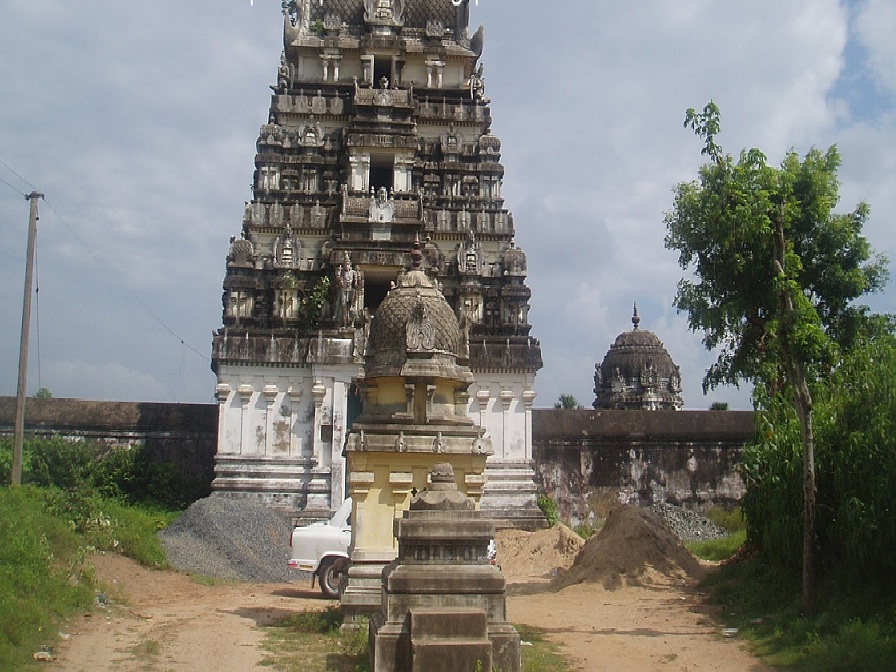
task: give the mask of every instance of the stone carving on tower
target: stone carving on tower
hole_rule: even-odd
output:
[[[414,241],[420,240],[423,270],[440,290],[460,324],[462,350],[473,376],[466,414],[484,428],[493,445],[482,502],[483,510],[520,526],[537,524],[531,428],[534,376],[542,364],[540,342],[530,334],[526,257],[515,243],[515,226],[502,195],[501,141],[491,133],[491,111],[484,93],[482,28],[469,37],[469,0],[298,0],[284,17],[284,47],[280,64],[274,64],[270,111],[258,134],[252,201],[246,204],[240,235],[230,248],[224,281],[223,324],[213,335],[212,367],[218,377],[219,437],[214,488],[225,494],[253,496],[317,518],[338,507],[346,493],[343,447],[350,426],[363,407],[358,385],[369,332],[375,330],[378,308],[398,274]]]
[[[676,365],[658,337],[653,333],[639,328],[640,318],[635,305],[632,319],[633,329],[618,336],[601,363],[595,365],[594,384],[595,401],[592,406],[596,409],[643,410],[682,410],[680,367]]]

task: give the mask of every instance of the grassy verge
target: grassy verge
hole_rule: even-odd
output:
[[[89,557],[96,550],[109,550],[124,553],[151,567],[165,566],[164,553],[154,533],[175,515],[126,506],[115,501],[77,491],[69,492],[53,488],[24,487],[0,488],[0,639],[0,670],[32,669],[34,652],[54,646],[61,626],[69,615],[93,605],[97,589]]]
[[[529,626],[517,625],[516,628],[520,634],[522,642],[522,668],[524,672],[566,672],[569,668],[569,662],[559,654],[559,645],[548,641],[543,631]]]
[[[368,658],[367,627],[366,621],[356,632],[343,635],[339,630],[343,618],[335,606],[322,611],[308,611],[296,613],[277,625],[268,627],[264,647],[266,654],[261,664],[281,672],[369,672]]]
[[[725,560],[733,557],[744,544],[746,540],[746,531],[742,530],[724,537],[716,539],[693,541],[685,541],[684,545],[695,557],[706,560],[715,561]]]
[[[707,580],[713,601],[723,607],[723,620],[728,627],[738,628],[739,635],[751,642],[754,651],[768,664],[796,670],[860,672],[896,670],[896,581],[893,577],[865,578],[862,585],[852,585],[835,577],[828,578],[821,586],[818,614],[810,618],[799,614],[800,580],[798,573],[789,574],[769,568],[751,558],[721,568]]]
[[[338,631],[343,620],[336,606],[323,611],[309,611],[297,613],[275,626],[268,627],[264,647],[267,653],[262,664],[280,672],[369,672],[367,630],[366,622],[354,633],[343,635]],[[523,642],[522,650],[523,670],[527,672],[566,672],[569,663],[558,653],[558,646],[548,641],[540,630],[526,626],[517,626]]]

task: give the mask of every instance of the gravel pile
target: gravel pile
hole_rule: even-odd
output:
[[[658,515],[672,532],[682,540],[704,540],[724,537],[731,533],[716,525],[708,519],[693,511],[668,503],[652,504],[648,509]]]
[[[216,578],[275,583],[295,581],[299,574],[287,568],[292,521],[287,514],[250,500],[233,499],[213,495],[192,504],[177,520],[158,534],[170,564],[180,570]]]

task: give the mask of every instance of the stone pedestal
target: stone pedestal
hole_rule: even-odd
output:
[[[370,619],[371,661],[373,672],[402,672],[406,670],[433,672],[482,669],[515,672],[520,670],[520,637],[506,619],[505,581],[502,572],[488,560],[488,545],[494,534],[494,523],[475,510],[472,500],[457,491],[450,464],[440,464],[433,468],[432,488],[415,499],[403,518],[395,521],[395,531],[398,542],[398,557],[383,571],[381,610]]]

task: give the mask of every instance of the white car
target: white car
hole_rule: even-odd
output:
[[[349,548],[351,541],[351,532],[350,517],[352,505],[351,499],[346,499],[329,521],[313,523],[306,526],[295,526],[290,538],[291,556],[287,563],[290,568],[312,573],[312,588],[316,579],[324,595],[330,598],[339,598],[343,575],[347,572],[350,563]]]
[[[352,504],[351,499],[346,499],[329,521],[313,523],[306,526],[296,526],[292,533],[290,542],[292,558],[287,562],[290,568],[312,573],[312,588],[316,579],[324,595],[334,599],[339,597],[344,578],[350,564],[349,549],[351,542],[351,528],[350,519]],[[487,557],[491,565],[497,565],[495,540],[491,539],[488,544]]]

